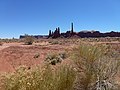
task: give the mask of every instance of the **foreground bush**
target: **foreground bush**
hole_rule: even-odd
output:
[[[63,66],[58,69],[52,69],[50,65],[45,65],[47,66],[41,67],[43,68],[37,67],[33,69],[29,70],[25,67],[20,67],[20,68],[16,70],[16,72],[9,74],[3,76],[3,85],[5,89],[6,90],[73,90],[73,84],[75,80],[76,76],[75,75],[74,69],[73,71],[72,67],[68,66]]]
[[[116,58],[111,57],[105,53],[108,53],[106,52],[106,48],[102,47],[95,46],[91,45],[80,45],[80,46],[76,48],[75,47],[73,52],[74,56],[73,59],[74,59],[78,74],[77,76],[76,89],[79,90],[119,90],[116,84],[117,84],[114,79],[116,74],[117,74],[120,69],[119,68],[120,64],[120,60]]]

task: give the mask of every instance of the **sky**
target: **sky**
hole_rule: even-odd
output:
[[[28,34],[31,35],[47,35],[49,30],[53,30],[54,31],[56,27],[60,27],[61,31],[61,32],[65,32],[70,29],[71,22],[75,23],[74,24],[74,31],[78,32],[82,30],[97,30],[101,32],[108,32],[113,31],[120,32],[120,0],[0,0],[0,38],[19,38],[20,35]]]

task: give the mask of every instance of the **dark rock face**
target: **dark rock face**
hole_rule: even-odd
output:
[[[46,38],[44,39],[48,38],[48,35],[35,35],[33,36],[32,34],[32,38],[33,37],[37,39],[44,38],[42,39]],[[19,35],[21,36],[18,38],[23,39],[27,36],[23,35]]]
[[[60,28],[59,27],[57,28],[56,29],[52,34],[51,36],[52,38],[56,38],[60,37]]]
[[[73,23],[71,23],[71,30],[66,32],[67,33],[60,33],[60,28],[59,27],[57,28],[56,29],[52,34],[50,37],[50,33],[49,31],[49,36],[48,37],[54,38],[65,37],[63,38],[68,38],[74,35],[76,35],[76,33],[74,31]]]
[[[116,32],[112,31],[107,33],[101,33],[98,31],[92,31],[94,30],[90,31],[86,31],[74,32],[74,27],[72,22],[71,25],[71,29],[70,30],[65,32],[66,33],[60,33],[60,27],[56,28],[55,31],[53,31],[49,30],[49,35],[38,35],[32,36],[38,39],[41,38],[53,38],[53,39],[61,37],[63,38],[78,37],[83,38],[87,38],[92,37],[90,38],[94,37],[92,38],[103,37],[120,37],[120,32]],[[21,38],[19,39],[24,38],[26,37],[21,35],[20,37]]]
[[[50,32],[48,37],[54,38],[65,37],[63,38],[68,38],[76,36],[82,38],[87,38],[91,37],[95,38],[100,37],[120,37],[120,32],[116,32],[112,31],[107,33],[101,33],[98,31],[84,31],[78,32],[74,32],[74,27],[72,22],[71,25],[71,30],[66,32],[67,33],[60,33],[60,28],[59,27],[57,28],[56,29],[52,34],[52,36]]]
[[[67,31],[66,33],[60,33],[59,35],[57,34],[55,33],[57,32],[53,33],[52,39],[53,38],[57,38],[61,37],[68,38],[72,37],[77,36],[81,38],[87,38],[92,37],[90,38],[94,37],[92,38],[103,37],[120,37],[120,32],[112,32],[114,31],[106,33],[101,33],[98,31],[90,32],[92,31],[84,32],[77,32],[79,33],[73,32],[71,34],[71,31]]]
[[[112,32],[114,31],[107,33],[100,33],[99,31],[95,31],[93,32],[79,32],[78,35],[79,36],[82,38],[87,37],[87,38],[91,37],[95,38],[93,37],[120,37],[120,32]]]

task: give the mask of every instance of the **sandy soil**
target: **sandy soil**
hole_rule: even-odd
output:
[[[30,45],[31,46],[27,45],[23,45],[22,43],[9,43],[5,44],[2,44],[4,45],[0,46],[0,72],[9,72],[14,71],[17,67],[21,65],[25,65],[29,67],[40,64],[42,63],[48,53],[55,52],[59,52],[64,51],[67,46],[55,45],[46,45],[46,43],[41,45],[40,44]],[[41,55],[37,58],[33,57],[37,54]]]
[[[74,46],[74,44],[66,45],[58,45],[60,44],[51,45],[47,42],[43,42],[39,43],[35,43],[32,45],[25,45],[22,43],[5,43],[1,46],[0,47],[0,72],[10,72],[16,70],[14,69],[21,65],[25,65],[29,67],[40,64],[44,61],[47,54],[49,53],[56,52],[60,52],[65,50],[65,48],[70,49]],[[109,44],[115,47],[113,48],[118,51],[120,54],[120,42],[106,42],[106,44]],[[41,55],[37,58],[35,58],[33,57],[37,54]],[[105,42],[97,42],[99,43],[95,43],[98,44],[105,44]],[[94,43],[95,42],[91,43],[94,44]]]

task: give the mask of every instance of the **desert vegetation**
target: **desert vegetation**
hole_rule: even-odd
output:
[[[34,41],[34,37],[33,37],[29,35],[25,35],[24,41],[25,43],[25,45],[32,45]]]
[[[67,56],[65,52],[62,52],[58,54],[54,53],[52,53],[47,55],[45,61],[49,63],[49,64],[56,65],[57,63],[61,63]]]
[[[68,66],[59,67],[58,69],[52,69],[50,65],[44,65],[46,66],[39,68],[41,67],[32,68],[34,69],[29,70],[25,67],[21,67],[17,69],[16,68],[16,72],[9,74],[4,75],[3,78],[3,82],[2,82],[5,89],[6,90],[73,90],[73,84],[75,80],[75,72],[72,67]]]
[[[110,43],[106,43],[106,38],[97,38],[97,42],[95,38],[84,38],[80,39],[45,39],[37,40],[37,43],[49,42],[48,43],[48,45],[35,45],[36,43],[35,43],[31,46],[24,45],[21,47],[20,45],[16,47],[17,46],[6,48],[6,52],[2,51],[0,52],[5,54],[4,55],[0,54],[3,56],[10,58],[9,54],[15,58],[11,58],[13,59],[17,59],[17,61],[16,62],[20,59],[20,60],[24,59],[25,60],[30,59],[28,63],[32,63],[36,62],[40,64],[38,64],[34,66],[29,66],[29,64],[24,65],[23,67],[22,62],[23,61],[19,61],[21,63],[19,67],[16,66],[20,64],[19,63],[12,62],[15,67],[14,66],[14,71],[7,73],[0,73],[0,90],[120,90],[120,75],[119,77],[120,71],[120,50],[119,46],[118,38],[107,38],[108,39],[110,39]],[[41,64],[39,59],[43,59],[42,63]],[[12,63],[8,60],[7,61],[8,63]],[[111,43],[115,41],[118,43]],[[24,43],[24,39],[22,42]],[[24,61],[26,64],[27,62]],[[34,41],[36,41],[35,38]],[[10,49],[13,48],[13,50]]]
[[[80,89],[78,90],[119,90],[120,88],[118,89],[117,84],[114,79],[116,74],[117,74],[120,69],[120,60],[118,59],[119,55],[116,57],[115,57],[108,55],[107,48],[102,46],[101,47],[99,46],[87,45],[83,45],[81,44],[80,46],[74,49],[74,59],[77,70],[78,74],[77,72],[78,77],[77,79],[76,86],[77,90]]]

